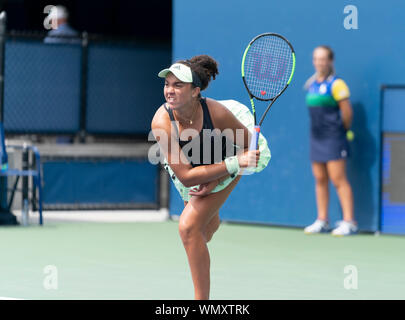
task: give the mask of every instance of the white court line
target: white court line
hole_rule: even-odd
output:
[[[5,297],[0,297],[0,300],[25,300],[20,298]]]
[[[45,223],[48,219],[54,221],[70,221],[93,222],[109,222],[113,223],[132,222],[161,222],[166,221],[169,217],[169,213],[167,209],[163,209],[159,210],[126,210],[106,211],[96,210],[92,211],[88,210],[76,211],[43,211],[43,218]],[[30,212],[30,222],[35,223],[38,219],[38,212]],[[17,217],[20,222],[21,220],[21,210],[14,210],[13,212]]]

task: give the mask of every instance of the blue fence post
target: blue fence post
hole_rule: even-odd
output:
[[[4,73],[5,75],[4,68],[5,52],[6,30],[6,12],[2,11],[0,14],[0,122],[3,123],[4,117]],[[7,207],[7,177],[0,177],[0,207],[1,211],[5,211]],[[2,159],[1,160],[1,165],[7,165],[7,153],[2,149],[1,155]]]

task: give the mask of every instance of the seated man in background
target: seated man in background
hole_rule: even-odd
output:
[[[52,30],[49,31],[46,38],[44,40],[45,43],[80,43],[80,39],[72,37],[79,37],[79,33],[70,26],[68,22],[69,14],[66,8],[63,6],[57,5],[59,6],[54,6],[51,10],[49,14],[49,18],[51,19],[52,26]]]

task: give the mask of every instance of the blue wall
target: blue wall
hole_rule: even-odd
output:
[[[215,99],[234,99],[248,105],[249,101],[240,76],[240,62],[244,48],[255,35],[265,32],[277,32],[287,37],[295,47],[297,58],[296,72],[290,87],[274,106],[264,124],[262,132],[268,139],[272,154],[270,165],[262,173],[252,176],[243,177],[221,211],[221,219],[269,223],[281,225],[304,226],[312,222],[316,215],[314,185],[309,158],[309,119],[304,100],[303,83],[313,72],[311,58],[313,47],[322,44],[328,44],[336,51],[336,71],[348,84],[352,93],[351,99],[354,110],[353,130],[356,138],[352,143],[352,156],[348,162],[348,175],[353,187],[355,202],[355,214],[361,230],[374,230],[378,229],[380,185],[379,177],[380,153],[380,85],[385,84],[404,83],[405,65],[404,21],[405,2],[389,0],[382,3],[365,0],[349,1],[333,1],[313,0],[303,1],[283,0],[223,1],[207,0],[203,2],[174,0],[173,60],[204,54],[212,55],[220,64],[220,74],[204,94]],[[343,25],[345,5],[356,5],[358,9],[358,30],[346,30]],[[335,191],[331,186],[330,218],[332,223],[341,219],[341,212]],[[179,197],[172,189],[171,214],[180,214],[183,207]]]

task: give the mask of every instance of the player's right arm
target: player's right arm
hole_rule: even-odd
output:
[[[177,140],[176,133],[172,128],[169,116],[163,106],[162,106],[156,113],[152,121],[152,131],[160,147],[161,151],[167,160],[171,168],[177,177],[185,187],[189,187],[213,181],[229,175],[224,161],[214,164],[198,166],[193,168],[181,149]],[[248,163],[257,163],[257,159],[256,161],[249,159],[247,154],[245,153],[238,156],[238,160],[240,168],[247,167]]]

